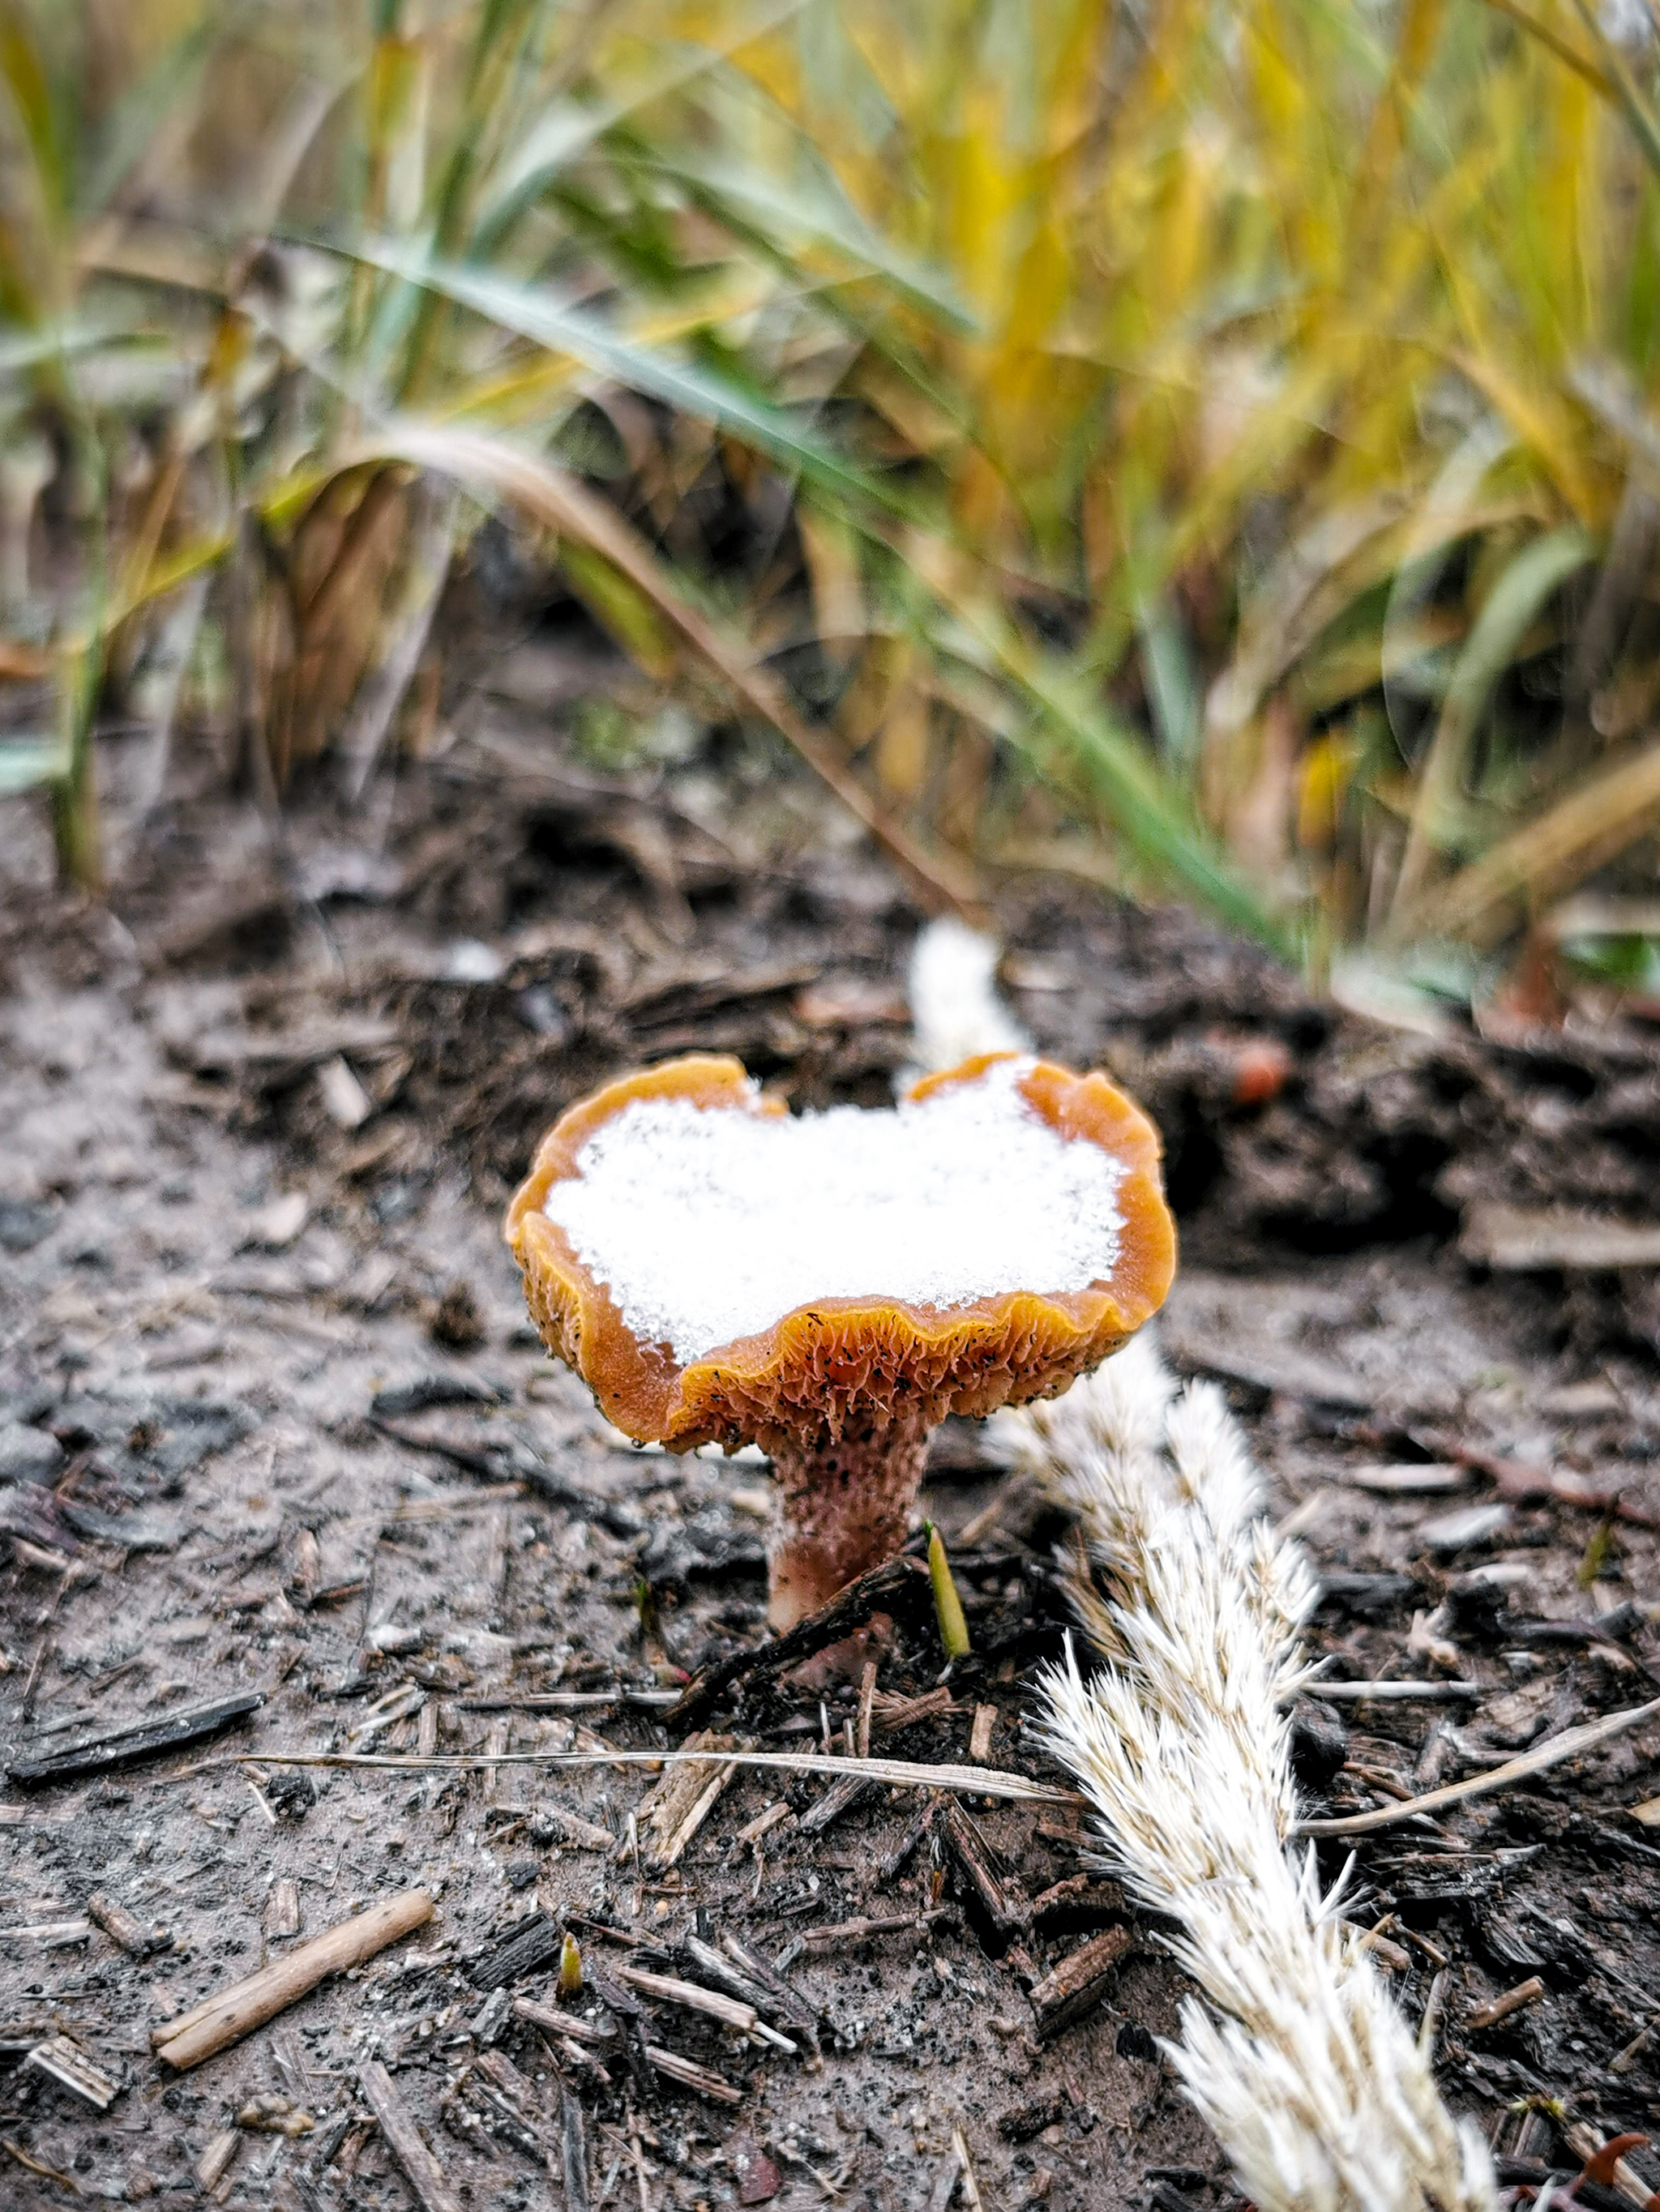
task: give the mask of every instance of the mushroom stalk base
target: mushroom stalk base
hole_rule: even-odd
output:
[[[779,1495],[769,1552],[770,1570],[769,1622],[780,1632],[821,1608],[860,1573],[897,1552],[906,1537],[922,1473],[927,1432],[920,1422],[887,1425],[860,1437],[821,1437],[775,1450],[771,1456]]]

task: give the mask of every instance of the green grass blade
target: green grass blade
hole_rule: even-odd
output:
[[[1513,662],[1524,634],[1557,590],[1595,555],[1595,542],[1575,525],[1539,537],[1512,558],[1487,596],[1456,663],[1427,757],[1420,773],[1410,831],[1396,886],[1395,907],[1397,916],[1408,915],[1424,888],[1434,853],[1446,846],[1455,820],[1474,742],[1499,682]]]
[[[660,402],[738,434],[787,469],[843,497],[891,507],[897,503],[879,481],[799,427],[790,416],[713,373],[629,341],[597,316],[562,301],[556,294],[469,266],[437,263],[392,240],[335,249],[362,263],[439,294],[491,323]]]

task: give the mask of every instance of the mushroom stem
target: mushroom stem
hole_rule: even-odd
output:
[[[819,1434],[801,1439],[779,1439],[771,1452],[779,1498],[769,1545],[769,1623],[781,1632],[822,1607],[857,1576],[897,1552],[904,1540],[921,1484],[927,1433],[920,1414],[912,1413],[855,1434]]]

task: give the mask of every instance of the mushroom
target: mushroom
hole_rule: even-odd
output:
[[[505,1220],[531,1310],[549,1346],[587,1381],[606,1417],[629,1437],[683,1452],[704,1443],[760,1445],[772,1459],[778,1505],[769,1549],[771,1624],[786,1629],[902,1545],[919,1487],[927,1433],[949,1412],[975,1416],[1059,1392],[1123,1344],[1162,1304],[1174,1272],[1174,1228],[1159,1186],[1158,1137],[1149,1121],[1104,1077],[1009,1054],[982,1055],[919,1083],[891,1110],[840,1107],[794,1118],[729,1058],[692,1054],[618,1079],[569,1109],[548,1133]]]

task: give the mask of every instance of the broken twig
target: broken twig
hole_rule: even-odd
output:
[[[151,2031],[150,2041],[156,2056],[178,2070],[189,2069],[229,2046],[312,1990],[330,1975],[356,1966],[432,1918],[434,1902],[427,1890],[417,1888],[401,1893],[329,1929],[277,1960]]]

